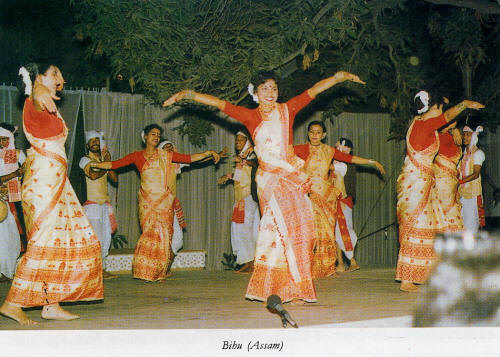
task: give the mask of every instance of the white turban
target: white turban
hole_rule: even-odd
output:
[[[481,126],[477,126],[475,131],[474,131],[472,135],[471,140],[469,147],[470,148],[477,146],[478,140],[478,136],[480,132],[483,132],[483,127]]]
[[[171,141],[166,140],[164,141],[163,141],[157,146],[161,149],[163,149],[165,145],[170,144],[171,144],[174,149],[175,149],[175,147]]]
[[[481,132],[483,132],[483,127],[481,126],[477,126],[475,131],[472,130],[469,126],[465,126],[462,130],[464,133],[467,132],[471,132],[472,134],[470,143],[468,148],[471,149],[475,146],[477,146],[478,140],[478,134]]]
[[[105,146],[104,139],[104,132],[101,131],[101,132],[93,130],[89,131],[85,131],[85,137],[86,143],[90,142],[88,141],[94,138],[99,138],[100,140],[100,142],[101,148]]]
[[[247,140],[244,146],[240,152],[239,155],[242,159],[247,159],[251,160],[256,158],[256,156],[254,152],[252,152],[246,156],[244,156],[244,155],[252,145],[247,135],[241,131],[237,131],[236,136],[241,135],[239,136],[243,136],[248,139]]]
[[[14,133],[7,129],[0,127],[0,137],[8,137],[9,139],[9,143],[7,149],[15,149],[14,137]],[[16,129],[17,131],[17,127],[15,127]]]
[[[164,141],[162,141],[158,146],[159,149],[163,149],[165,145],[170,144],[171,144],[175,152],[175,146],[171,141],[167,140]],[[180,174],[182,168],[184,167],[188,167],[191,165],[183,163],[182,163],[180,164],[175,164],[177,168],[176,171],[177,174]]]

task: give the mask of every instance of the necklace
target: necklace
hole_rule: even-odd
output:
[[[273,104],[260,104],[258,108],[261,113],[262,114],[266,115],[272,112],[276,107],[276,103],[271,103]]]
[[[155,159],[158,153],[158,151],[156,150],[152,153],[147,153],[145,149],[144,154],[145,158],[148,160],[150,160]]]

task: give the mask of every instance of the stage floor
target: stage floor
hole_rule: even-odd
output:
[[[105,281],[105,299],[99,302],[66,304],[65,308],[71,312],[82,315],[80,319],[66,322],[41,320],[39,308],[30,309],[26,312],[32,318],[40,323],[34,327],[24,327],[13,321],[0,315],[0,330],[88,330],[143,329],[242,329],[281,328],[281,321],[278,316],[269,312],[261,302],[245,300],[244,296],[250,275],[237,273],[230,271],[175,271],[166,282],[154,283],[133,279],[131,275],[120,275],[117,279]],[[338,277],[331,277],[317,280],[315,284],[318,297],[318,303],[296,306],[285,304],[286,308],[301,327],[311,328],[318,327],[365,327],[358,323],[366,320],[383,319],[389,323],[389,327],[405,327],[409,325],[418,294],[400,292],[398,283],[394,281],[395,269],[379,268],[363,268],[355,272],[343,273]],[[1,283],[0,288],[0,295],[2,302],[10,286],[10,283]]]

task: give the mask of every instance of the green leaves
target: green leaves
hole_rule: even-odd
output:
[[[484,31],[485,22],[478,21],[468,10],[444,7],[435,7],[425,3],[400,0],[189,0],[182,1],[171,0],[71,0],[77,22],[75,40],[88,44],[88,51],[95,58],[103,59],[109,63],[113,77],[120,73],[125,83],[133,79],[136,92],[143,93],[154,102],[158,103],[179,90],[192,89],[235,102],[243,98],[252,74],[260,70],[282,69],[286,76],[280,85],[280,100],[286,100],[311,86],[317,81],[340,70],[352,71],[368,82],[367,86],[355,89],[347,84],[341,86],[349,90],[335,92],[331,100],[325,101],[319,109],[341,111],[346,108],[361,111],[387,111],[393,115],[392,138],[404,138],[409,121],[412,117],[411,108],[414,93],[423,87],[424,83],[441,81],[452,89],[461,85],[455,81],[457,68],[447,68],[432,58],[449,57],[460,66],[470,66],[473,73],[486,64],[494,50],[487,50],[485,42],[477,40]],[[199,119],[200,111],[191,113],[177,130],[196,146],[205,145],[204,137],[212,131],[211,123]],[[412,56],[420,59],[416,65],[407,60]],[[477,93],[488,94],[484,84]],[[437,44],[429,39],[429,32],[438,40]],[[497,94],[491,100],[499,99]]]

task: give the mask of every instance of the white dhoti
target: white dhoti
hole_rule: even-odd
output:
[[[111,243],[112,233],[110,218],[110,207],[108,203],[101,204],[92,203],[84,205],[85,213],[100,242],[102,259],[103,269],[106,269],[105,262],[108,255]]]
[[[472,231],[477,231],[480,226],[479,214],[477,197],[475,197],[468,199],[461,197],[460,200],[462,205],[461,212],[465,229]]]
[[[337,221],[335,229],[335,238],[339,248],[343,251],[346,257],[350,260],[353,258],[354,253],[354,249],[356,245],[358,238],[353,228],[352,212],[352,208],[345,204],[341,202],[342,211],[345,218],[346,227],[349,234],[352,247],[352,250],[346,250],[345,245],[343,241],[341,232],[339,226],[339,222]]]
[[[0,273],[12,280],[16,269],[16,262],[21,250],[19,231],[16,224],[15,219],[9,209],[8,214],[4,221],[0,223]]]
[[[259,208],[256,202],[253,200],[251,195],[244,198],[244,202],[245,206],[244,211],[244,223],[231,222],[231,242],[233,253],[237,258],[236,263],[240,265],[254,260],[255,256],[255,251],[258,233],[258,229],[260,220],[260,215]]]
[[[179,223],[179,221],[176,214],[174,214],[173,228],[172,245],[171,243],[172,250],[175,255],[177,255],[178,251],[182,248],[183,244],[183,230]]]

